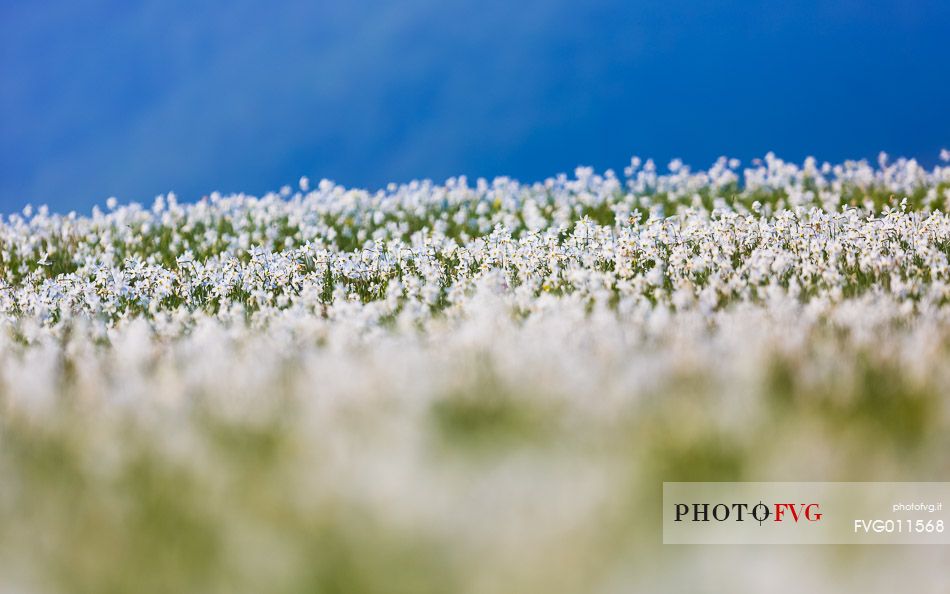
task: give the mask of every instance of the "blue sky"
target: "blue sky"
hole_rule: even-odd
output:
[[[371,188],[417,178],[508,175],[530,182],[582,165],[621,169],[633,153],[665,162],[677,156],[696,167],[706,167],[721,153],[747,160],[771,150],[796,161],[811,153],[822,160],[873,157],[881,150],[934,163],[940,148],[950,145],[949,1],[713,2],[592,0],[453,1],[337,2],[68,1],[0,2],[0,213],[45,203],[57,211],[86,210],[113,194],[123,201],[150,202],[155,195],[173,190],[184,199],[196,199],[214,190],[262,193],[306,176]]]

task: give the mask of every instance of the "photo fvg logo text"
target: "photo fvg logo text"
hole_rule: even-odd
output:
[[[950,499],[950,483],[846,483],[824,482],[788,483],[663,483],[663,542],[667,544],[950,544],[950,532],[943,502]]]
[[[706,503],[675,503],[675,522],[704,522],[715,521],[719,522],[734,521],[739,522],[754,521],[761,525],[766,522],[770,521],[779,523],[787,521],[796,523],[800,521],[819,522],[822,518],[821,507],[820,503],[778,503],[768,504],[761,501],[755,504],[741,503],[718,503],[714,504]]]

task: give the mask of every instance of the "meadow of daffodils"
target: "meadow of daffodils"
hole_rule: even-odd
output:
[[[190,205],[162,195],[149,205],[107,203],[88,216],[28,208],[0,220],[0,593],[81,592],[577,593],[747,591],[949,591],[947,547],[673,547],[660,544],[660,484],[673,480],[946,480],[950,473],[950,164],[947,152],[932,169],[905,158],[837,164],[720,160],[706,171],[633,159],[623,173],[585,169],[530,185],[503,178],[392,185],[376,193],[306,180],[263,197],[215,194]]]

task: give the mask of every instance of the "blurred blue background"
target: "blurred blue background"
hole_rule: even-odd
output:
[[[812,153],[821,160],[874,157],[880,149],[935,164],[940,147],[950,145],[950,2],[943,0],[792,2],[740,0],[712,2],[592,0],[340,2],[64,1],[0,2],[0,212],[13,212],[30,203],[83,212],[112,194],[124,201],[145,201],[170,190],[191,201],[214,190],[262,193],[307,175],[370,188],[417,178],[509,175],[531,182],[583,164],[620,170],[634,153],[664,163],[676,155],[695,167],[706,167],[721,153],[747,160],[773,150],[783,158],[799,160]]]

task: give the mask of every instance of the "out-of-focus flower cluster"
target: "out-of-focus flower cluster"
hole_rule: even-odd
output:
[[[795,165],[770,156],[746,169],[726,158],[697,173],[676,160],[661,174],[653,162],[634,158],[621,176],[586,169],[527,186],[509,179],[394,185],[375,193],[307,181],[264,197],[212,195],[192,205],[159,196],[149,208],[110,201],[90,216],[27,209],[0,222],[0,575],[17,591],[182,591],[625,591],[634,586],[665,589],[653,528],[634,508],[652,505],[658,480],[889,480],[950,472],[946,437],[950,406],[950,165],[925,169],[912,160]],[[671,590],[703,582],[716,567],[698,566]],[[874,586],[873,580],[835,576],[835,589]],[[627,570],[633,556],[660,573]]]

